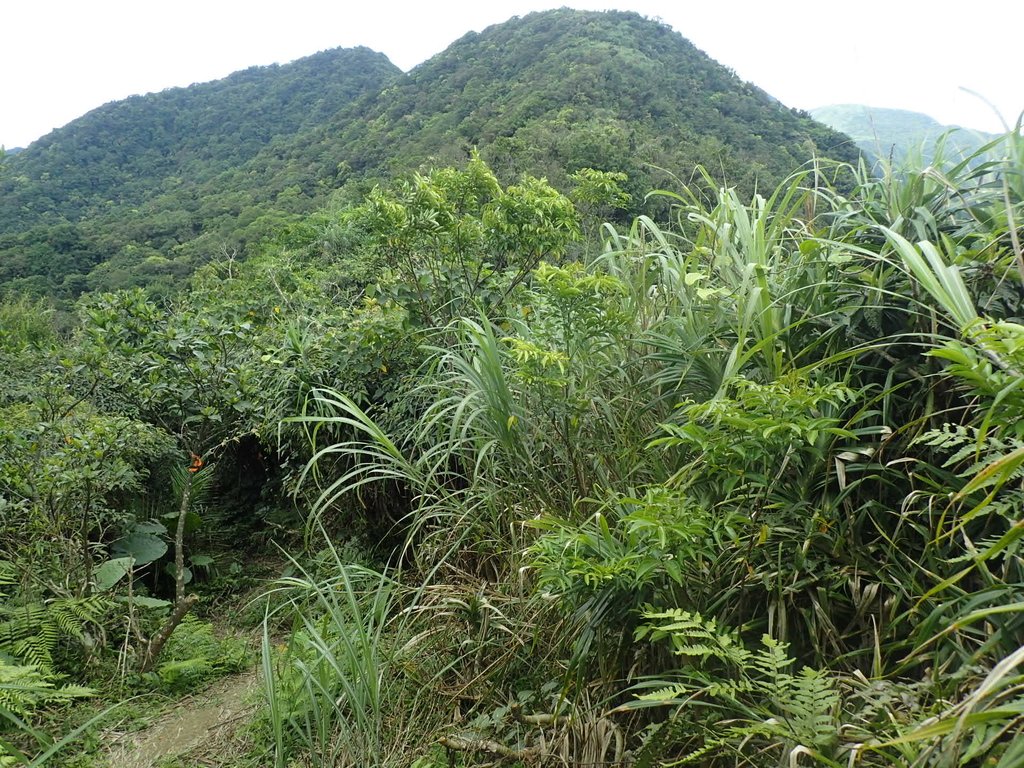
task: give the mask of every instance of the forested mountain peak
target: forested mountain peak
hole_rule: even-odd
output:
[[[684,179],[697,178],[696,166],[706,167],[718,181],[747,191],[772,185],[817,154],[852,160],[858,153],[847,138],[790,109],[706,56],[668,26],[628,12],[588,12],[565,9],[529,14],[466,36],[405,75],[382,55],[363,48],[328,51],[286,65],[248,69],[219,81],[135,97],[100,107],[7,160],[0,178],[0,285],[14,292],[72,297],[83,291],[155,284],[165,291],[197,264],[226,251],[241,253],[346,187],[355,193],[396,174],[465,162],[474,147],[506,183],[525,173],[545,177],[563,189],[572,173],[584,167],[626,173],[637,206],[651,188],[675,183],[661,168]]]
[[[435,162],[462,161],[470,147],[478,146],[494,168],[510,177],[525,170],[542,171],[552,177],[584,167],[631,171],[642,188],[648,163],[685,173],[699,163],[714,169],[729,183],[752,188],[757,177],[766,182],[784,175],[810,157],[812,143],[819,152],[853,156],[843,145],[849,140],[794,112],[705,55],[670,27],[631,12],[591,12],[562,9],[532,14],[468,34],[382,91],[360,120],[346,120],[345,140],[361,147],[354,157],[356,169],[419,163],[432,156]]]
[[[265,149],[324,122],[352,100],[378,90],[401,71],[382,54],[362,48],[326,50],[287,64],[253,67],[216,81],[141,95],[103,105],[6,158],[0,172],[0,293],[5,283],[10,293],[77,295],[81,290],[174,281],[193,267],[174,250],[213,228],[216,219],[230,220],[228,237],[212,236],[210,241],[239,243],[235,230],[248,198],[247,179],[236,172]],[[195,250],[215,251],[218,245],[202,245]],[[242,226],[261,216],[253,210]]]
[[[53,188],[50,210],[56,210],[71,218],[86,212],[90,205],[137,201],[149,196],[167,176],[197,175],[203,178],[218,170],[243,163],[276,138],[322,122],[363,92],[375,90],[400,71],[382,54],[362,48],[326,50],[284,65],[255,66],[232,74],[224,79],[135,96],[103,105],[33,143],[19,155],[11,171],[23,184],[26,179]],[[39,212],[31,203],[24,213]]]

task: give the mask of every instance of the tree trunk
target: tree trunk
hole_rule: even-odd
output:
[[[177,603],[171,614],[162,628],[151,640],[148,645],[139,670],[144,673],[151,671],[161,651],[175,629],[198,599],[197,595],[190,595]]]
[[[185,599],[184,560],[184,539],[187,516],[191,500],[192,484],[192,475],[189,474],[182,488],[182,496],[175,536],[175,603],[179,604]]]
[[[174,608],[164,625],[148,644],[140,668],[142,674],[151,671],[161,651],[175,629],[198,599],[196,595],[185,595],[184,539],[186,523],[192,495],[192,477],[190,473],[183,484],[181,501],[175,534],[175,603]]]

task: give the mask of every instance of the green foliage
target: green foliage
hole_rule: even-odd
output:
[[[294,755],[304,754],[323,764],[407,765],[409,755],[423,748],[445,715],[415,676],[405,671],[426,662],[416,660],[417,648],[424,639],[408,631],[410,612],[401,609],[399,587],[385,576],[341,562],[338,550],[329,545],[330,575],[320,579],[307,572],[278,580],[270,594],[284,599],[273,618],[287,620],[293,631],[285,648],[275,649],[266,633],[263,646],[263,672],[268,701],[266,715],[275,746],[275,765],[285,766]]]
[[[650,622],[638,629],[637,638],[670,638],[674,654],[685,660],[680,682],[639,695],[637,706],[679,702],[672,719],[694,718],[689,730],[699,732],[703,713],[693,710],[722,708],[707,723],[707,737],[686,743],[686,753],[673,755],[678,763],[716,764],[716,754],[756,755],[778,750],[780,761],[794,761],[801,752],[824,765],[836,765],[839,731],[837,722],[839,695],[834,682],[825,674],[806,667],[796,675],[788,671],[795,661],[788,656],[786,646],[765,635],[758,651],[749,651],[734,634],[695,614],[679,610],[645,614]],[[720,718],[728,723],[715,736],[711,724]],[[649,765],[653,756],[648,749],[640,761]],[[652,680],[643,687],[655,688],[661,683]],[[669,746],[659,739],[659,749]]]
[[[702,605],[716,597],[712,590],[717,543],[737,538],[732,516],[715,516],[686,495],[663,487],[649,488],[641,498],[612,498],[587,520],[573,521],[544,516],[529,523],[542,533],[525,552],[527,565],[536,572],[536,587],[542,598],[555,604],[573,630],[569,665],[579,678],[599,667],[606,678],[615,677],[615,670],[628,668],[636,656],[632,635],[645,605],[667,603]]]
[[[619,641],[628,636],[639,618],[640,606],[668,601],[699,602],[710,568],[708,559],[714,539],[729,535],[729,520],[714,517],[683,494],[661,487],[648,489],[643,498],[614,498],[582,523],[545,516],[529,523],[543,534],[530,545],[526,557],[537,575],[537,588],[557,600],[562,607],[582,623],[574,653],[577,664],[594,652],[590,645],[602,642],[601,631],[612,627]]]
[[[254,329],[251,321],[206,314],[192,317],[183,312],[167,315],[154,303],[146,300],[140,291],[96,296],[84,309],[88,321],[83,330],[90,354],[101,360],[114,385],[148,421],[161,425],[168,433],[179,435],[186,450],[201,455],[234,431],[232,427],[252,409],[253,388],[252,371],[244,364],[252,360]]]
[[[777,482],[798,482],[826,462],[829,444],[838,439],[853,439],[857,435],[842,427],[843,419],[838,416],[857,395],[840,381],[815,385],[793,373],[767,384],[760,384],[741,377],[724,382],[719,397],[701,403],[687,402],[680,405],[677,422],[662,425],[666,436],[652,442],[652,446],[681,449],[689,461],[675,474],[675,480],[686,486],[714,483],[713,489],[704,495],[726,503],[736,494],[745,494],[751,483],[769,493]]]
[[[541,179],[486,163],[487,146],[460,168],[418,172],[405,182],[338,190],[333,207],[307,219],[243,224],[283,228],[246,261],[225,253],[202,268],[172,302],[133,290],[89,296],[59,326],[31,301],[3,304],[11,329],[0,340],[1,361],[15,373],[0,385],[1,648],[11,666],[78,677],[150,643],[172,569],[177,608],[191,607],[184,585],[219,561],[213,542],[281,541],[326,542],[322,555],[297,558],[271,591],[262,652],[268,706],[255,734],[276,763],[404,765],[450,753],[449,761],[645,765],[685,760],[703,765],[1011,766],[1019,757],[1022,608],[1022,360],[1021,138],[1005,137],[1006,160],[965,161],[879,181],[860,169],[851,190],[829,186],[843,172],[822,163],[750,198],[706,172],[690,189],[655,196],[676,215],[664,227],[648,216],[605,228],[601,255],[577,239],[634,191],[618,162],[644,153],[628,146],[629,121],[596,101],[566,110],[539,79],[534,101],[513,105],[564,130],[567,162],[548,177],[576,184],[576,203]],[[626,15],[562,11],[497,28],[455,46],[535,46],[504,79],[515,92],[519,76],[566,44],[612,79],[662,66],[676,39]],[[185,619],[156,663],[153,682],[181,690],[242,660],[203,623]],[[407,125],[437,59],[362,107],[402,104],[357,131],[395,136],[394,150],[446,134],[451,124]],[[613,64],[582,37],[539,19],[587,19],[617,52]],[[342,527],[375,550],[354,555],[330,543]],[[504,137],[505,148],[544,136],[544,121]],[[715,110],[742,110],[759,98],[714,98]],[[298,212],[302,186],[277,194],[281,207]],[[582,113],[596,118],[573,136],[568,129]],[[173,527],[175,564],[162,564]]]
[[[33,301],[25,297],[0,303],[0,349],[7,353],[14,352],[28,348],[38,350],[56,342],[56,334],[52,319],[52,310],[44,301]]]
[[[11,724],[19,732],[34,738],[47,755],[68,744],[68,738],[55,744],[47,737],[28,726],[27,722],[45,708],[56,706],[78,699],[94,696],[96,692],[90,688],[67,682],[62,674],[76,666],[68,660],[75,657],[79,664],[83,654],[74,654],[64,647],[72,643],[87,652],[94,650],[97,636],[102,635],[102,621],[111,604],[106,599],[97,596],[88,598],[65,598],[42,602],[13,604],[7,600],[0,602],[0,715],[4,730]],[[0,744],[0,763],[14,765],[12,755],[23,755],[3,740]]]
[[[648,622],[638,629],[636,638],[655,642],[668,639],[681,663],[673,681],[651,678],[636,687],[636,699],[626,705],[627,710],[671,705],[672,715],[651,727],[637,756],[637,765],[674,764],[733,765],[736,759],[760,766],[765,759],[798,765],[803,757],[818,765],[920,766],[969,765],[984,757],[994,765],[1012,765],[1017,754],[1010,734],[1020,732],[1020,703],[1011,701],[1009,669],[1020,661],[1014,654],[981,680],[973,679],[960,704],[930,701],[925,687],[901,681],[868,681],[804,667],[794,674],[795,659],[787,654],[787,647],[766,635],[756,652],[747,648],[736,633],[698,615],[677,609],[646,614]]]
[[[587,692],[614,702],[626,679],[647,679],[653,692],[632,706],[616,707],[644,765],[688,759],[697,764],[968,765],[979,759],[1012,760],[1019,713],[1011,700],[1021,626],[1018,507],[1024,454],[1019,445],[1019,343],[1013,297],[1021,294],[1013,232],[969,211],[994,210],[999,187],[967,162],[948,172],[874,183],[863,177],[855,199],[821,187],[822,173],[798,175],[771,194],[746,204],[734,190],[724,189],[708,204],[699,190],[667,197],[679,206],[676,233],[641,217],[627,232],[610,232],[606,251],[588,264],[540,261],[500,314],[483,303],[481,316],[442,326],[415,395],[424,408],[385,427],[343,394],[323,392],[302,422],[320,439],[306,478],[322,473],[321,511],[390,483],[400,486],[407,556],[396,576],[424,579],[424,589],[446,589],[463,580],[485,580],[519,594],[501,609],[501,622],[543,606],[546,623],[533,625],[534,643],[554,643],[530,671],[557,685],[564,700],[539,719],[552,725]],[[540,745],[506,724],[499,708],[482,707],[473,726],[446,737],[454,750],[522,758],[552,755],[555,735]],[[511,693],[523,684],[511,662],[487,674],[488,683]],[[679,606],[634,630],[650,604]],[[1007,184],[1001,214],[1014,217],[1021,201]],[[653,705],[681,708],[664,721],[649,715]],[[637,642],[654,635],[673,638],[673,648]],[[395,243],[409,258],[422,247]]]
[[[57,687],[50,676],[40,672],[37,666],[16,666],[5,663],[0,663],[0,713],[5,717],[11,715],[23,717],[31,713],[44,704],[66,702],[74,699],[93,696],[95,692],[90,689],[74,685],[64,685]]]
[[[380,179],[464,162],[476,146],[505,183],[528,176],[547,179],[563,193],[577,185],[591,232],[606,213],[636,212],[649,188],[665,184],[664,167],[686,175],[698,164],[715,170],[716,184],[737,185],[747,193],[773,184],[819,153],[852,161],[858,154],[847,138],[780,104],[751,84],[744,83],[664,25],[629,12],[593,13],[561,9],[517,18],[464,38],[405,75],[381,55],[363,48],[327,51],[281,66],[252,68],[217,81],[135,97],[100,107],[5,160],[0,185],[0,288],[13,294],[74,299],[85,291],[108,292],[143,286],[157,296],[175,295],[185,278],[215,255],[252,255],[283,229],[303,227],[302,219],[343,186],[356,195]],[[512,220],[510,235],[531,238]],[[528,198],[536,193],[527,182],[518,186]]]
[[[91,403],[69,397],[60,387],[59,377],[38,393],[33,404],[16,404],[0,409],[6,428],[0,436],[0,517],[3,532],[0,547],[13,559],[31,558],[33,552],[45,560],[50,560],[80,595],[88,588],[97,540],[118,530],[129,518],[128,503],[132,495],[142,493],[150,476],[150,463],[167,455],[171,447],[166,434],[148,424],[97,410]]]
[[[456,317],[472,312],[475,306],[498,312],[509,295],[544,258],[559,258],[580,232],[572,203],[542,180],[529,177],[503,190],[492,172],[475,154],[464,171],[443,168],[426,177],[418,175],[391,193],[377,188],[371,192],[364,210],[372,243],[398,278],[396,299],[422,324],[444,326]]]
[[[168,549],[167,542],[162,538],[167,532],[163,524],[147,521],[141,531],[139,525],[132,526],[130,532],[111,543],[111,553],[121,558],[130,558],[134,566],[143,566],[157,561],[164,556]]]
[[[38,670],[43,675],[53,675],[58,671],[54,656],[59,643],[74,640],[85,650],[90,650],[95,643],[94,636],[97,630],[102,631],[102,619],[111,606],[109,599],[102,596],[92,596],[85,598],[59,598],[43,603],[5,604],[0,607],[0,652]]]
[[[241,671],[247,667],[251,660],[250,650],[245,640],[234,636],[216,637],[213,625],[187,615],[174,630],[161,655],[161,662],[156,666],[155,674],[161,685],[171,690],[193,690],[212,679]]]
[[[377,89],[400,72],[381,54],[360,48],[325,51],[282,66],[254,67],[221,80],[134,97],[99,108],[34,143],[0,183],[0,283],[30,294],[34,285],[39,292],[73,299],[85,289],[108,291],[147,285],[160,293],[175,292],[179,282],[221,246],[238,249],[242,241],[259,242],[322,194],[317,180],[337,172],[337,161],[308,157],[315,167],[289,157],[292,136],[324,125],[342,107]],[[266,151],[257,182],[240,169]]]
[[[391,85],[365,106],[362,119],[346,123],[340,140],[353,149],[353,170],[369,169],[387,162],[400,168],[415,167],[430,156],[442,165],[460,161],[474,145],[504,179],[527,173],[547,176],[559,189],[568,187],[568,175],[586,168],[629,175],[629,191],[637,202],[653,184],[649,165],[686,172],[700,163],[721,170],[722,178],[751,192],[757,176],[762,183],[773,183],[809,158],[806,141],[811,138],[824,152],[836,152],[849,159],[841,145],[846,139],[792,112],[778,109],[765,94],[724,70],[666,27],[628,12],[584,13],[565,9],[528,15],[468,36]]]
[[[100,565],[94,572],[95,585],[97,590],[101,592],[109,591],[123,578],[132,572],[133,565],[138,559],[133,556],[126,556],[109,560]]]
[[[948,340],[941,346],[932,351],[932,355],[945,361],[947,373],[959,381],[963,388],[988,404],[985,428],[1018,438],[1024,437],[1024,430],[1014,414],[1024,412],[1024,397],[1021,392],[1021,370],[1024,370],[1024,326],[1017,323],[1002,321],[987,323],[978,321],[969,325],[966,332],[970,344],[965,344],[955,340]]]

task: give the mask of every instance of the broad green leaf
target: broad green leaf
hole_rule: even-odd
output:
[[[167,562],[164,567],[165,572],[172,578],[176,578],[175,565],[171,562]],[[184,583],[187,584],[191,583],[193,576],[192,570],[187,566],[183,568]]]
[[[167,533],[167,529],[163,524],[156,520],[145,520],[136,523],[132,528],[132,533],[145,533],[157,535],[163,535]]]
[[[110,590],[126,575],[131,571],[135,561],[132,555],[109,560],[100,565],[94,572],[94,578],[96,589],[101,592]]]
[[[155,561],[162,557],[167,551],[168,547],[166,542],[154,535],[146,533],[133,533],[114,542],[110,551],[126,556],[134,557],[136,566],[144,565]]]
[[[125,596],[117,598],[120,602],[133,604],[145,608],[169,608],[173,604],[169,601],[146,596],[132,595],[131,597]]]

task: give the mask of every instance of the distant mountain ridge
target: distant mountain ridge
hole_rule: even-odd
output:
[[[406,75],[382,55],[363,48],[328,51],[285,65],[249,69],[219,81],[132,98],[100,107],[5,160],[0,173],[0,290],[72,297],[83,291],[143,285],[171,286],[199,263],[226,251],[239,253],[336,196],[354,200],[375,182],[420,168],[463,163],[475,147],[506,182],[527,172],[564,187],[569,173],[584,167],[628,172],[636,201],[653,187],[676,183],[661,168],[689,181],[699,163],[722,182],[745,190],[769,187],[817,154],[853,161],[860,155],[848,138],[785,106],[706,56],[669,27],[633,13],[561,10],[529,14],[466,36]]]
[[[951,125],[943,125],[933,118],[922,113],[899,109],[879,108],[854,104],[843,104],[822,107],[810,110],[812,117],[836,130],[849,135],[867,156],[877,159],[890,159],[899,162],[912,152],[920,152],[926,163],[934,158],[935,142],[946,134],[947,151],[962,156],[970,155],[995,138],[995,135]]]

